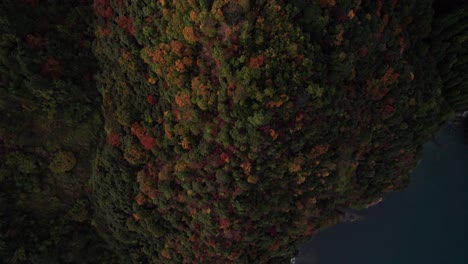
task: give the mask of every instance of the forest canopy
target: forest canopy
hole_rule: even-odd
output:
[[[334,0],[198,0],[71,0],[57,1],[35,0],[5,0],[0,3],[0,125],[0,263],[288,263],[298,248],[318,231],[338,223],[347,209],[360,209],[373,205],[388,193],[407,187],[410,173],[420,160],[422,147],[440,127],[457,113],[468,110],[468,84],[465,73],[468,19],[467,5],[449,6],[436,14],[432,1]]]

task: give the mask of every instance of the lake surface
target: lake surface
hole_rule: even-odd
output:
[[[361,212],[367,219],[357,222],[340,224],[317,234],[312,241],[305,245],[296,259],[296,264],[468,264],[468,146],[458,143],[454,137],[440,131],[437,138],[440,145],[428,142],[424,147],[423,159],[412,174],[411,182],[406,190],[402,192],[391,193],[385,197],[383,202],[376,206]]]

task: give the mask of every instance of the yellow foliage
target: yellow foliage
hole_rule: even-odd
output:
[[[298,176],[297,179],[296,183],[299,185],[300,185],[305,182],[306,178],[307,177],[302,176]]]
[[[76,159],[73,153],[71,152],[66,152],[62,151],[62,152],[57,153],[52,160],[49,165],[49,168],[52,172],[57,173],[61,173],[69,171],[74,168],[74,167],[76,163]]]
[[[195,35],[195,33],[193,27],[184,27],[183,31],[183,35],[186,40],[190,43],[196,43],[197,39]]]
[[[133,217],[136,222],[138,222],[140,219],[141,218],[137,215],[139,214],[133,213]]]
[[[248,182],[252,184],[256,184],[258,180],[258,177],[256,176],[250,175],[247,180]]]
[[[280,100],[276,102],[274,101],[270,101],[268,104],[267,102],[267,106],[270,108],[272,108],[276,107],[276,108],[280,107],[283,103],[283,102],[284,101]]]
[[[323,178],[324,177],[327,177],[331,174],[326,170],[323,170],[321,174]]]
[[[184,137],[181,143],[182,148],[186,150],[190,149],[189,143],[187,139],[187,138]]]
[[[153,85],[156,84],[157,80],[156,82],[156,79],[155,79],[151,77],[150,78],[149,77],[147,81],[151,84]]]
[[[289,171],[292,173],[297,172],[301,170],[301,168],[300,164],[294,163],[290,163],[289,166]]]
[[[348,15],[349,19],[353,19],[355,15],[355,13],[353,9],[351,9],[348,13]]]
[[[158,174],[158,179],[161,181],[165,181],[170,180],[172,175],[171,176],[169,164],[165,164],[161,170]]]
[[[126,147],[124,153],[124,157],[130,164],[135,165],[141,164],[145,163],[148,157],[146,152],[142,150],[142,148],[136,144],[132,144],[132,145]]]
[[[250,9],[250,1],[248,0],[238,0],[238,4],[243,8],[245,12],[248,12]]]
[[[223,21],[224,20],[224,16],[222,10],[219,8],[215,8],[214,10],[213,8],[211,12],[214,18],[219,21]]]
[[[184,163],[178,163],[174,166],[174,170],[177,172],[184,171],[186,168],[186,164]]]
[[[169,129],[167,124],[164,124],[164,131],[167,138],[170,139],[172,138],[172,135]]]
[[[166,259],[171,259],[171,258],[168,248],[164,248],[161,252],[161,256]]]

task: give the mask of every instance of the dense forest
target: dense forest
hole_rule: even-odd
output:
[[[338,223],[347,209],[360,209],[373,205],[389,192],[405,189],[410,175],[420,159],[422,147],[442,125],[458,113],[468,110],[467,64],[468,6],[461,3],[440,7],[440,1],[328,0],[197,0],[60,0],[2,0],[0,8],[0,263],[288,263],[299,246],[320,230]]]

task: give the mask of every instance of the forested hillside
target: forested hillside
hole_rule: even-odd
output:
[[[378,202],[386,193],[405,188],[421,154],[421,147],[454,113],[467,109],[467,83],[463,67],[466,63],[467,11],[462,8],[435,16],[430,0],[405,1],[313,0],[306,1],[150,0],[131,1],[115,0],[73,1],[7,0],[0,3],[0,75],[1,79],[0,176],[0,262],[11,263],[288,263],[297,248],[319,230],[336,224],[346,209],[360,209]]]
[[[116,259],[90,224],[93,212],[88,196],[90,192],[87,186],[91,171],[91,160],[94,155],[96,142],[102,137],[99,107],[101,100],[92,76],[96,73],[96,62],[91,49],[94,38],[92,8],[86,1],[33,1],[3,0],[0,5],[0,164],[0,263],[116,263]]]

